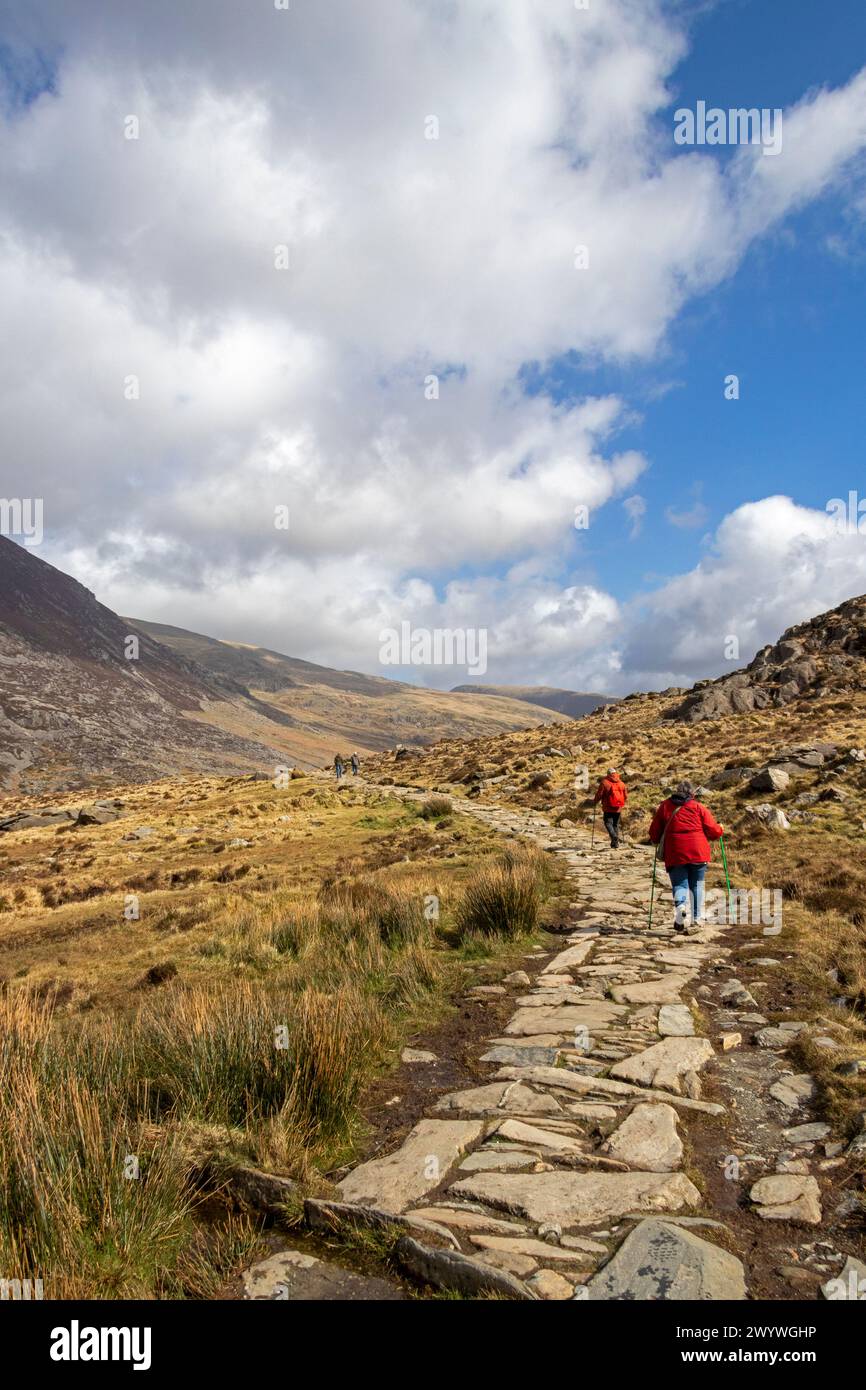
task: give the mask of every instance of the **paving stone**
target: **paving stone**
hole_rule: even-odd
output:
[[[532,1035],[542,1033],[573,1034],[577,1028],[584,1027],[591,1031],[614,1021],[627,1012],[624,1007],[606,1002],[588,1002],[550,1009],[532,1008],[519,1009],[506,1026],[505,1033],[509,1035]]]
[[[554,1220],[564,1228],[575,1226],[592,1226],[632,1211],[675,1211],[700,1205],[700,1194],[684,1174],[622,1173],[584,1173],[558,1170],[534,1175],[490,1174],[459,1180],[450,1189],[452,1194],[467,1197],[523,1217],[538,1224]]]
[[[751,1199],[758,1204],[757,1214],[767,1220],[783,1220],[798,1224],[819,1224],[821,1220],[820,1190],[815,1177],[791,1174],[775,1174],[764,1177],[754,1184],[750,1192]]]
[[[829,1124],[818,1122],[808,1123],[783,1130],[784,1137],[796,1147],[801,1145],[814,1143],[826,1138],[830,1131]]]
[[[509,1222],[478,1211],[463,1210],[442,1205],[412,1209],[411,1216],[442,1225],[461,1231],[474,1232],[483,1231],[518,1236],[525,1233],[526,1228],[518,1223]]]
[[[541,1269],[527,1281],[529,1287],[535,1291],[541,1299],[552,1301],[563,1301],[572,1299],[574,1291],[574,1285],[554,1270]]]
[[[694,1020],[691,1011],[684,1003],[666,1004],[660,1008],[658,1016],[658,1032],[664,1036],[693,1036],[695,1031]]]
[[[680,1002],[680,994],[693,976],[693,972],[686,975],[669,974],[658,980],[644,983],[611,986],[610,994],[614,1001],[619,1004],[642,1004],[646,1003],[673,1004]]]
[[[574,966],[579,966],[585,961],[591,952],[598,938],[593,935],[588,935],[579,943],[571,946],[553,958],[541,974],[567,973]]]
[[[702,1069],[714,1056],[712,1045],[707,1038],[669,1037],[631,1058],[615,1064],[611,1069],[610,1077],[681,1094],[683,1088],[681,1078]]]
[[[515,1081],[507,1082],[496,1081],[487,1085],[445,1095],[433,1107],[434,1113],[462,1112],[482,1116],[494,1115],[503,1111],[520,1114],[555,1114],[562,1109],[554,1097],[539,1093]]]
[[[561,1050],[557,1047],[498,1045],[493,1047],[481,1056],[481,1062],[508,1064],[518,1066],[547,1065],[554,1066]]]
[[[649,1090],[640,1086],[609,1078],[583,1075],[565,1068],[540,1067],[519,1069],[506,1066],[501,1069],[500,1076],[515,1078],[520,1076],[536,1085],[600,1096],[606,1099],[610,1097],[619,1098],[636,1097],[642,1100],[657,1100],[675,1105],[680,1108],[697,1110],[709,1114],[719,1115],[724,1113],[724,1106],[717,1103],[700,1101],[659,1090]]]
[[[497,1148],[476,1150],[460,1161],[459,1173],[516,1171],[541,1172],[549,1169],[552,1165],[546,1163],[537,1154],[530,1151],[515,1151],[501,1146]]]
[[[682,1228],[659,1219],[643,1220],[628,1237],[607,1265],[587,1283],[588,1296],[591,1301],[611,1300],[628,1301],[677,1301],[744,1300],[746,1296],[745,1277],[742,1263],[732,1254]]]
[[[471,1234],[470,1241],[473,1245],[484,1250],[498,1250],[513,1253],[527,1255],[539,1262],[545,1261],[571,1265],[580,1264],[586,1265],[592,1261],[592,1256],[583,1251],[555,1246],[538,1239],[479,1234]]]
[[[543,1129],[516,1120],[508,1119],[497,1126],[495,1133],[503,1139],[527,1145],[548,1148],[557,1152],[573,1154],[581,1151],[581,1143],[574,1136]]]
[[[437,1056],[432,1052],[405,1047],[401,1054],[401,1060],[405,1063],[433,1063],[438,1060]]]
[[[439,1185],[469,1146],[481,1139],[485,1124],[479,1120],[436,1120],[424,1118],[416,1125],[401,1147],[395,1153],[366,1162],[352,1171],[339,1185],[343,1199],[348,1202],[367,1203],[386,1211],[401,1213]]]
[[[684,1147],[677,1131],[677,1116],[673,1106],[656,1103],[643,1103],[636,1106],[617,1129],[612,1132],[602,1147],[603,1152],[628,1164],[630,1168],[651,1172],[673,1172],[680,1166]]]
[[[816,1092],[816,1085],[813,1077],[807,1073],[787,1076],[770,1086],[768,1093],[772,1098],[789,1108],[797,1108],[814,1099]]]
[[[491,1250],[477,1253],[476,1258],[481,1262],[494,1268],[506,1271],[518,1277],[524,1277],[538,1268],[538,1261],[529,1256],[517,1252],[507,1251]]]

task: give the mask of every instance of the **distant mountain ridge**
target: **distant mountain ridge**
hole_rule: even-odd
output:
[[[405,742],[420,746],[441,737],[476,736],[553,722],[555,715],[512,702],[432,691],[353,672],[340,672],[268,650],[228,643],[181,629],[119,617],[74,579],[37,557],[31,550],[0,535],[0,788],[29,793],[149,780],[177,773],[240,773],[292,764],[320,766],[340,751],[375,751]]]
[[[573,719],[578,719],[602,706],[616,703],[616,699],[604,695],[544,686],[505,686],[461,685],[453,688],[455,693],[474,693],[521,701],[552,710]]]

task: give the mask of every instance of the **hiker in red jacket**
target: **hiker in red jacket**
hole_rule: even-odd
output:
[[[628,790],[615,769],[609,768],[605,777],[600,780],[594,797],[595,802],[601,801],[603,812],[603,822],[610,839],[611,848],[615,849],[619,848],[619,828],[620,816],[628,798]]]
[[[682,932],[686,930],[687,905],[690,905],[692,925],[697,926],[703,919],[704,883],[707,865],[711,857],[710,841],[718,840],[723,835],[723,829],[704,805],[696,799],[696,789],[690,781],[683,781],[676,788],[672,796],[661,803],[655,813],[649,831],[650,840],[661,848],[671,882],[675,909],[675,931]]]

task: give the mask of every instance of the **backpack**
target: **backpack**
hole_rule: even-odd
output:
[[[620,779],[616,781],[608,783],[607,798],[609,806],[613,810],[620,810],[626,803],[626,788]]]

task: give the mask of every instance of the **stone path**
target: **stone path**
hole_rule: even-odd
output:
[[[340,1183],[342,1203],[375,1223],[388,1213],[404,1226],[402,1262],[422,1277],[464,1290],[490,1288],[528,1299],[742,1299],[748,1296],[743,1263],[724,1246],[732,1243],[700,1170],[690,1132],[701,1125],[700,1149],[718,1169],[730,1153],[735,1122],[726,1105],[706,1096],[707,1078],[721,1073],[735,1055],[728,1033],[711,1043],[694,990],[701,970],[727,961],[726,928],[703,927],[688,935],[674,934],[668,890],[662,886],[651,934],[646,928],[652,852],[637,846],[590,851],[588,831],[553,828],[545,818],[494,805],[455,801],[455,808],[506,834],[528,839],[559,858],[573,887],[576,925],[552,959],[540,951],[526,958],[526,971],[509,976],[515,1010],[499,1036],[492,1037],[481,1059],[489,1068],[489,1082],[439,1097],[396,1152],[359,1165]],[[823,1134],[788,1131],[788,1153],[762,1155],[760,1168],[729,1206],[744,1202],[766,1219],[811,1226],[821,1220],[820,1190],[806,1160]],[[783,1086],[776,1108],[782,1117],[799,1116],[810,1095],[809,1080],[780,1070],[776,1052],[793,1033],[760,1051],[770,1069],[760,1083]],[[737,981],[717,1005],[723,1024],[764,1023],[748,990]],[[321,1224],[342,1219],[335,1204],[308,1202],[308,1217]],[[381,788],[411,800],[427,795],[410,789]]]

